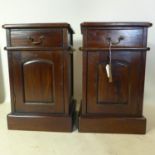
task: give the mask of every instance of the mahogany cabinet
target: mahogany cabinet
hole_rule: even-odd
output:
[[[11,105],[12,109],[11,113],[7,116],[8,122],[8,129],[31,130],[56,131],[72,131],[73,117],[75,106],[75,102],[73,99],[73,57],[72,53],[73,37],[73,31],[69,24],[65,23],[48,23],[46,24],[19,24],[7,25],[2,26],[6,29],[7,37],[7,47],[4,48],[8,51],[9,73],[10,78],[11,100]]]
[[[149,49],[147,46],[147,32],[148,28],[152,25],[151,23],[133,22],[129,23],[113,22],[104,23],[98,22],[99,23],[91,22],[86,22],[81,24],[81,29],[83,37],[83,46],[81,49],[83,52],[83,96],[81,108],[79,116],[79,132],[99,132],[122,133],[135,133],[144,134],[146,131],[146,118],[142,115],[143,107],[144,79],[145,73],[146,53]]]

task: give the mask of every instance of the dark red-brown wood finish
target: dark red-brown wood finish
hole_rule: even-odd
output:
[[[7,47],[5,48],[8,52],[9,70],[11,90],[11,98],[12,112],[8,116],[8,129],[34,130],[57,131],[72,131],[72,126],[73,122],[72,119],[75,106],[75,102],[73,99],[73,71],[72,67],[73,63],[72,47],[73,43],[73,31],[69,24],[65,23],[51,23],[47,24],[22,24],[6,25],[2,26],[7,30]]]
[[[141,134],[145,133],[146,129],[146,120],[142,114],[145,70],[146,52],[150,48],[147,48],[147,29],[153,24],[149,23],[136,22],[132,23],[124,23],[118,22],[113,23],[82,23],[81,27],[83,38],[83,45],[82,49],[83,53],[83,96],[81,109],[79,119],[79,132],[103,132],[126,133],[137,133]],[[109,82],[107,75],[106,66],[111,61],[112,82]]]

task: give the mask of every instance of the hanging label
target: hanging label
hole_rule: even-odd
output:
[[[112,74],[111,65],[107,64],[105,68],[106,68],[106,72],[108,79],[111,84],[112,80]]]
[[[110,72],[110,67],[108,63],[106,66],[106,71],[108,79],[110,77],[110,73],[109,70]]]

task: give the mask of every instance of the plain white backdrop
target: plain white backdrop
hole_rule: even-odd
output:
[[[66,22],[70,23],[74,30],[76,34],[74,36],[74,46],[77,50],[74,55],[74,80],[75,98],[80,102],[82,91],[81,87],[82,75],[82,61],[81,52],[78,51],[78,47],[81,46],[81,42],[82,37],[80,31],[80,23],[86,21],[142,21],[147,21],[155,23],[155,14],[154,16],[155,8],[155,0],[0,0],[0,101],[6,102],[10,102],[9,82],[8,71],[8,65],[6,51],[3,50],[6,45],[6,41],[5,30],[1,28],[3,24],[26,23],[37,23],[60,22]],[[145,94],[145,104],[154,103],[155,99],[155,68],[154,70],[155,62],[155,26],[149,29],[148,38],[148,45],[152,50],[148,52],[147,59],[146,71]]]

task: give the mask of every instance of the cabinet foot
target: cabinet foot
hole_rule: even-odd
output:
[[[68,116],[60,114],[54,114],[48,115],[50,114],[45,115],[41,114],[42,115],[36,114],[37,115],[32,115],[24,113],[20,114],[13,113],[13,114],[9,113],[7,117],[8,125],[8,129],[15,130],[22,130],[39,131],[48,131],[65,132],[71,132],[73,129],[74,116],[73,116],[75,109],[75,100],[74,102],[74,106],[72,106],[70,115]]]
[[[146,118],[144,117],[104,117],[80,116],[79,119],[79,132],[87,132],[104,133],[120,133],[137,134],[145,134],[146,132]]]

